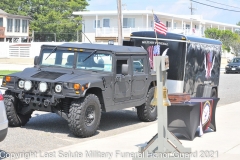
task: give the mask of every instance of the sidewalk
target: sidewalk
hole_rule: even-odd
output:
[[[1,64],[0,62],[0,70],[11,70],[20,71],[24,70],[24,69],[29,67],[33,67],[33,65],[29,64]]]
[[[34,63],[34,59],[32,58],[0,58],[0,70],[14,70],[21,71],[28,67],[33,67]]]
[[[60,148],[47,152],[35,155],[34,159],[51,159],[82,159],[86,160],[90,159],[95,160],[116,159],[131,160],[131,154],[138,152],[137,146],[150,140],[157,132],[157,122],[147,127],[117,135],[105,138],[93,140],[86,142]],[[201,137],[197,137],[192,141],[187,140],[183,138],[180,140],[185,147],[190,147],[193,153],[197,153],[197,156],[191,159],[195,160],[198,159],[202,159],[207,160],[211,159],[224,160],[236,160],[240,159],[240,123],[239,119],[240,107],[240,102],[235,103],[223,106],[217,108],[216,113],[217,132],[210,131],[206,133]],[[209,154],[205,155],[201,153],[211,153],[213,150],[213,158],[209,158]],[[207,158],[203,156],[208,156]]]

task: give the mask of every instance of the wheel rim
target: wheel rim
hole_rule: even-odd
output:
[[[95,111],[94,106],[88,106],[85,113],[85,124],[86,126],[90,126],[94,123],[95,117]]]

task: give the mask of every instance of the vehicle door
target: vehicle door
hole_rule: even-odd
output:
[[[131,79],[132,77],[130,71],[131,66],[129,65],[130,63],[130,56],[126,56],[122,57],[120,56],[116,56],[115,67],[116,77],[115,75],[114,90],[114,102],[119,102],[123,101],[130,100],[131,96]],[[122,73],[122,65],[124,64],[128,64],[128,74],[124,75]]]
[[[132,99],[141,99],[144,95],[146,91],[148,88],[147,84],[148,76],[148,71],[146,57],[144,56],[131,56],[131,60],[133,72],[132,85]]]

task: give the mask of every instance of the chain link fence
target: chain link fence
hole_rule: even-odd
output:
[[[58,33],[50,32],[33,32],[32,39],[32,41],[37,42],[82,42],[82,32],[80,31],[76,32],[67,33],[63,32]]]

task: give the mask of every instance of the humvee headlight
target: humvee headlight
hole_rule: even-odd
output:
[[[46,92],[47,90],[47,83],[45,82],[40,82],[39,85],[39,91],[42,92]]]
[[[24,88],[24,80],[20,80],[18,83],[19,88]]]
[[[24,89],[27,91],[29,91],[32,87],[32,82],[30,81],[25,81],[24,85]]]
[[[55,92],[59,93],[60,92],[62,91],[62,86],[59,84],[58,83],[55,87]]]

